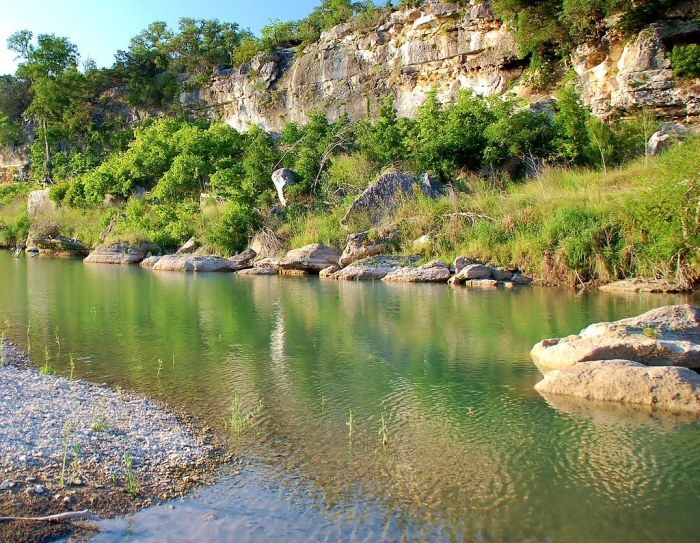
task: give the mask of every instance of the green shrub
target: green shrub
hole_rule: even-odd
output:
[[[226,203],[220,215],[211,226],[205,237],[206,243],[210,245],[216,253],[226,256],[237,254],[246,248],[249,240],[258,225],[259,219],[253,208],[244,204],[235,201]]]
[[[671,62],[674,75],[679,78],[690,79],[700,77],[700,45],[696,44],[692,44],[684,46],[674,46],[671,53]]]

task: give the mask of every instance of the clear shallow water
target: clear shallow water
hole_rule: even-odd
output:
[[[541,397],[532,387],[541,378],[527,352],[541,338],[574,334],[590,322],[624,318],[667,303],[698,302],[697,297],[629,296],[537,288],[514,291],[476,291],[435,286],[341,283],[310,278],[246,277],[147,272],[133,267],[87,266],[78,261],[12,259],[8,252],[0,252],[0,325],[7,336],[27,347],[36,365],[43,364],[47,347],[59,372],[69,373],[68,354],[76,356],[76,376],[139,391],[185,409],[221,431],[236,388],[247,406],[264,405],[253,430],[231,444],[245,460],[245,466],[225,466],[219,483],[174,503],[105,523],[96,541],[139,541],[376,540],[517,541],[696,541],[700,500],[700,426],[674,417],[660,417],[645,411]],[[380,432],[382,414],[387,422],[388,444],[383,447]],[[348,438],[347,415],[353,409],[353,441]]]

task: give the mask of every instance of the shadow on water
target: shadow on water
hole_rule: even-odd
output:
[[[700,433],[697,425],[637,412],[577,405],[539,396],[532,388],[541,376],[529,359],[529,348],[542,338],[574,334],[591,322],[627,317],[667,303],[698,302],[697,298],[659,295],[633,296],[533,288],[512,291],[325,281],[312,278],[247,277],[146,272],[139,269],[37,259],[17,261],[0,252],[0,268],[8,294],[0,311],[0,324],[8,337],[29,347],[38,366],[49,349],[53,365],[62,373],[69,373],[69,354],[74,354],[76,376],[136,390],[185,409],[223,432],[234,389],[248,408],[263,403],[254,427],[234,446],[247,465],[224,467],[220,482],[181,501],[145,510],[128,518],[105,521],[97,541],[350,540],[620,541],[695,540],[694,512],[700,505]]]

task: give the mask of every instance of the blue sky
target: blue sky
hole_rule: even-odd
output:
[[[218,19],[223,22],[234,22],[257,33],[270,19],[290,20],[302,18],[310,13],[313,8],[321,4],[321,0],[122,0],[115,1],[95,0],[0,0],[0,74],[14,73],[17,64],[13,61],[15,54],[6,49],[7,38],[17,30],[28,29],[36,34],[51,33],[69,38],[71,42],[78,46],[82,59],[91,58],[100,66],[110,66],[118,49],[128,49],[129,40],[155,20],[165,21],[172,29],[176,29],[179,18]]]

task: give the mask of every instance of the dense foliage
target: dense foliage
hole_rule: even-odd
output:
[[[337,23],[348,23],[357,28],[371,28],[393,9],[366,1],[324,0],[307,18],[293,22],[270,21],[258,38],[235,23],[181,18],[176,32],[157,21],[131,40],[128,50],[117,53],[114,67],[100,71],[89,63],[81,66],[78,51],[65,37],[19,31],[7,43],[22,61],[16,75],[0,77],[0,145],[20,145],[28,119],[36,135],[31,144],[30,182],[50,184],[61,233],[94,244],[105,227],[105,241],[153,242],[171,250],[193,236],[219,254],[231,255],[245,248],[252,234],[263,226],[291,246],[315,241],[341,246],[348,232],[339,222],[349,202],[383,171],[393,168],[417,174],[428,172],[447,184],[447,198],[405,205],[390,220],[402,223],[401,250],[411,251],[410,241],[428,231],[435,234],[424,255],[448,258],[458,252],[528,269],[559,266],[580,280],[607,278],[638,272],[660,276],[697,265],[698,234],[687,196],[697,193],[697,175],[689,171],[685,186],[673,175],[662,177],[663,195],[638,182],[644,197],[628,196],[614,205],[586,199],[583,180],[602,178],[593,173],[574,178],[577,191],[569,191],[567,173],[545,188],[551,167],[601,170],[604,177],[618,166],[645,154],[647,140],[657,124],[647,113],[607,124],[589,115],[574,85],[562,83],[554,100],[532,107],[512,97],[484,97],[463,90],[449,106],[440,101],[440,88],[433,88],[414,119],[399,118],[389,95],[382,102],[374,117],[352,122],[346,117],[331,119],[321,111],[307,112],[307,123],[289,123],[276,135],[251,125],[243,134],[220,122],[201,120],[177,107],[177,92],[204,83],[213,70],[250,61],[256,55],[280,47],[299,46],[299,51]],[[495,11],[515,28],[522,56],[530,58],[533,73],[546,82],[554,65],[578,42],[597,39],[603,30],[603,19],[614,14],[620,31],[630,33],[663,16],[668,3],[637,0],[493,0]],[[28,192],[28,183],[0,191],[0,244],[13,244],[26,236],[31,224],[18,198]],[[106,106],[105,90],[124,87],[129,105],[167,115],[134,122]],[[677,77],[700,76],[698,45],[677,45],[670,58]],[[269,175],[283,165],[295,171],[297,182],[289,191],[289,207],[279,208]],[[516,204],[516,186],[529,176],[538,179],[543,201]],[[491,218],[466,225],[443,218],[453,211],[475,213]],[[421,5],[424,0],[401,0],[401,7]],[[550,190],[562,198],[558,204],[543,196]]]

